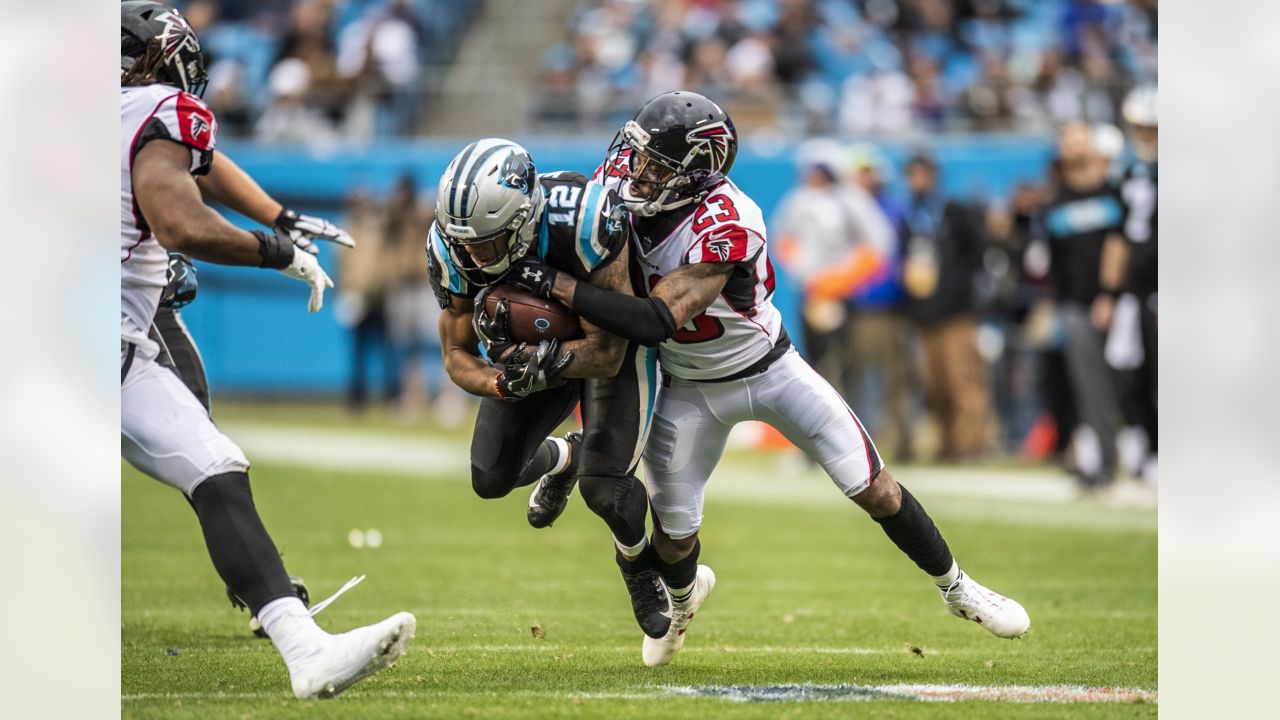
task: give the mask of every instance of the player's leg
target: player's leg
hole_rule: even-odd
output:
[[[562,386],[544,391],[514,402],[488,398],[482,399],[475,423],[471,451],[472,486],[477,495],[486,499],[503,498],[515,488],[533,484],[550,471],[563,471],[556,465],[569,462],[548,446],[544,439],[572,413],[579,400],[581,382],[568,382]]]
[[[148,359],[135,358],[124,374],[121,392],[121,455],[142,472],[182,491],[196,511],[211,559],[221,578],[258,618],[287,665],[297,697],[330,696],[383,668],[399,657],[414,632],[414,616],[402,612],[378,624],[336,636],[320,630],[295,592],[275,547],[256,510],[249,485],[247,460],[238,447],[215,427],[203,406],[172,371]]]
[[[1026,632],[1030,622],[1023,607],[988,590],[965,576],[955,561],[945,540],[921,504],[886,471],[876,448],[855,415],[834,390],[795,353],[787,353],[766,372],[747,380],[759,418],[777,428],[794,444],[819,462],[843,493],[866,511],[882,528],[891,541],[935,582],[952,612],[976,620],[1001,637],[1016,637]]]
[[[714,587],[715,575],[708,566],[698,564],[701,549],[697,534],[702,522],[705,485],[722,454],[730,431],[738,416],[745,414],[748,404],[740,391],[741,381],[720,384],[684,382],[678,379],[667,379],[659,392],[644,457],[650,501],[655,522],[652,541],[656,556],[655,563],[671,597],[672,608],[671,627],[661,639],[645,638],[642,650],[643,661],[650,666],[665,665],[682,648],[688,624]]]
[[[1093,325],[1084,306],[1067,306],[1062,312],[1066,333],[1064,356],[1072,394],[1081,423],[1092,435],[1077,436],[1077,469],[1088,488],[1108,485],[1113,481],[1117,462],[1115,438],[1120,426],[1114,371],[1106,362],[1104,351],[1104,337]],[[1096,442],[1097,451],[1081,450]]]
[[[172,308],[161,307],[157,311],[154,321],[153,329],[161,341],[161,361],[167,358],[174,371],[197,399],[208,411],[211,407],[209,389],[202,359],[196,345],[178,311]]]
[[[646,522],[649,510],[646,488],[634,475],[649,430],[657,387],[656,350],[631,343],[627,349],[621,369],[613,378],[588,381],[584,389],[583,407],[583,443],[577,469],[577,479],[584,501],[608,526],[612,535],[616,561],[626,585],[636,620],[648,637],[663,637],[670,627],[669,600],[654,561],[655,556],[646,536]]]

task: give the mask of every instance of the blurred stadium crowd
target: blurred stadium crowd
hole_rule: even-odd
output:
[[[1119,102],[1130,86],[1156,78],[1157,1],[1151,0],[579,0],[568,21],[568,38],[545,51],[531,125],[545,131],[612,130],[646,99],[681,86],[722,100],[743,130],[769,129],[790,136],[829,132],[885,135],[956,130],[1046,132],[1063,121],[1119,122]],[[208,97],[229,135],[253,135],[266,140],[359,139],[416,132],[432,109],[441,70],[457,53],[466,28],[481,14],[483,3],[429,0],[189,0],[184,8],[213,63]],[[549,10],[573,4],[548,3]]]

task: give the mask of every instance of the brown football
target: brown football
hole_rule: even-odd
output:
[[[577,317],[567,308],[558,302],[546,299],[510,285],[500,285],[485,297],[485,313],[492,317],[500,300],[507,299],[509,306],[509,327],[511,339],[518,342],[535,343],[548,339],[571,340],[583,338],[583,330]]]

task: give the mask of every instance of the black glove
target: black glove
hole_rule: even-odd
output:
[[[527,254],[513,266],[504,278],[504,282],[521,288],[547,299],[551,299],[556,277],[558,272],[539,258]]]
[[[198,286],[195,267],[189,257],[181,253],[170,253],[166,277],[166,284],[162,291],[160,302],[160,307],[179,309],[191,303],[196,297]]]
[[[485,309],[485,299],[494,286],[485,288],[476,298],[474,307],[473,326],[484,347],[487,357],[495,364],[499,362],[507,351],[516,344],[509,336],[509,301],[504,298],[499,300],[493,317],[489,316]]]
[[[346,231],[321,218],[300,214],[288,209],[283,209],[273,223],[273,227],[282,230],[291,240],[295,246],[313,255],[319,253],[314,240],[325,240],[351,248],[355,247],[355,241]]]
[[[496,379],[496,388],[499,397],[504,400],[515,401],[540,391],[560,386],[564,383],[561,375],[575,357],[571,350],[557,356],[560,344],[558,340],[541,341],[531,354],[524,344],[518,345],[515,352],[505,365],[504,372]]]

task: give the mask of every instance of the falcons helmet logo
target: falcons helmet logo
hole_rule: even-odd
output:
[[[732,133],[723,121],[688,132],[686,137],[687,141],[696,148],[697,152],[710,155],[710,172],[720,172],[729,153],[729,144],[732,138]]]
[[[164,23],[166,27],[160,37],[164,58],[167,63],[177,56],[184,49],[194,53],[200,53],[200,46],[196,36],[185,18],[176,11],[171,10],[159,15],[156,19]]]

